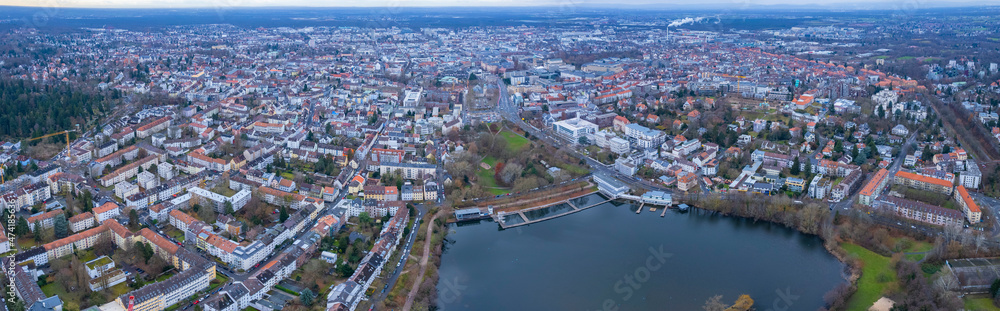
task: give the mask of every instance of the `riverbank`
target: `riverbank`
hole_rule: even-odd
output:
[[[439,307],[452,310],[569,309],[600,309],[608,299],[621,310],[661,310],[665,306],[679,310],[700,310],[708,298],[719,295],[730,304],[741,295],[745,294],[767,307],[778,297],[777,290],[792,289],[792,294],[801,296],[794,308],[814,310],[823,306],[823,293],[843,281],[844,265],[822,247],[823,241],[815,236],[801,234],[782,226],[698,210],[686,213],[670,209],[663,218],[660,212],[635,214],[640,205],[618,201],[611,201],[579,213],[509,230],[497,230],[497,224],[490,221],[465,222],[451,225],[440,269]],[[641,288],[623,289],[614,287],[624,274],[640,280]],[[758,271],[799,271],[795,273],[762,273]],[[665,254],[662,261],[654,255]]]
[[[882,258],[889,258],[873,250],[885,251],[885,247],[877,247],[878,235],[883,234],[886,229],[854,219],[862,216],[831,215],[825,207],[819,204],[797,204],[789,199],[779,197],[762,200],[760,196],[748,196],[730,195],[724,200],[717,197],[707,196],[681,201],[701,210],[739,219],[778,224],[798,232],[818,237],[826,251],[844,265],[841,276],[848,281],[831,289],[823,298],[829,310],[864,309],[881,296],[888,296],[899,289],[899,285],[893,281],[896,271],[895,264],[871,264],[871,256],[863,256],[863,252]],[[404,276],[398,284],[406,284],[409,293],[407,301],[413,301],[409,307],[415,309],[438,305],[438,290],[441,285],[438,281],[438,271],[441,267],[442,248],[449,239],[447,225],[450,214],[438,212],[433,218],[425,218],[415,248],[423,243],[425,251],[420,260],[421,264],[407,265],[406,272],[410,276]],[[925,253],[932,245],[928,242],[920,242],[917,246],[900,249],[901,254],[915,249]],[[922,260],[925,255],[902,255],[898,256],[910,260]],[[616,206],[627,204],[618,202]]]

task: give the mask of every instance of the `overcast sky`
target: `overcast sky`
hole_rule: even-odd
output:
[[[820,5],[827,8],[840,6],[855,7],[862,6],[876,8],[883,5],[888,7],[899,6],[917,7],[952,6],[959,4],[1000,5],[1000,0],[982,0],[978,1],[962,0],[794,0],[666,0],[659,1],[653,0],[327,0],[323,1],[313,0],[0,0],[0,5],[45,7],[108,8],[184,8],[259,7],[277,6],[292,7],[445,7],[464,6],[468,7],[483,6],[556,6],[579,5],[622,5],[655,6],[663,5],[665,9],[672,5],[737,5],[746,6],[791,4],[796,5]]]

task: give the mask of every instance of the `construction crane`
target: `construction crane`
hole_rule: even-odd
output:
[[[70,148],[70,144],[69,133],[75,130],[65,130],[67,131],[62,131],[41,136],[33,138],[25,139],[24,142],[42,139],[54,136],[61,135],[65,135],[66,143],[66,149],[67,153],[71,158],[71,159],[75,161],[75,157],[73,157],[72,152]]]
[[[130,311],[133,311],[135,297],[131,295],[129,296],[128,309],[126,310]]]

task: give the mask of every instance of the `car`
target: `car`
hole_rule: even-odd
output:
[[[195,300],[193,303],[193,305],[197,305],[200,301],[201,300]]]

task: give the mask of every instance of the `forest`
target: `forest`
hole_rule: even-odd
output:
[[[9,139],[23,139],[74,128],[75,124],[83,126],[95,117],[110,111],[111,107],[122,97],[119,91],[100,91],[93,89],[84,89],[68,83],[58,84],[43,84],[20,79],[0,78],[0,138]]]

